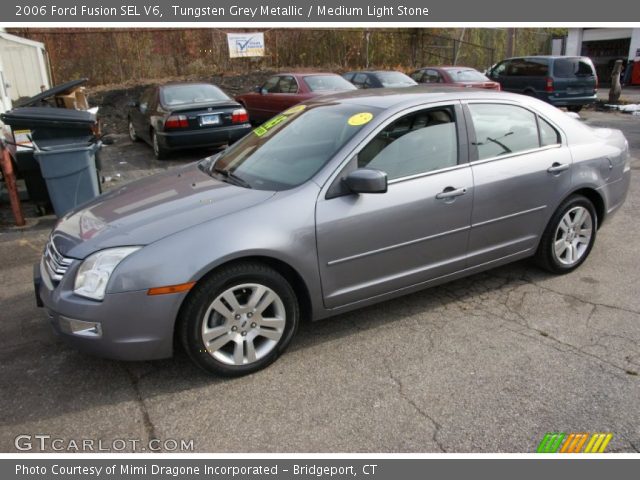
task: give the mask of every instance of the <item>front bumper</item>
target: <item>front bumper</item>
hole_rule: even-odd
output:
[[[157,131],[157,136],[159,144],[164,148],[170,150],[175,150],[210,147],[214,147],[232,143],[238,140],[250,132],[252,128],[250,124],[243,124],[225,127],[216,127],[200,130],[174,131],[166,132]]]
[[[46,309],[49,320],[55,331],[68,343],[79,350],[102,357],[120,360],[150,360],[170,357],[173,353],[173,338],[175,322],[181,304],[187,293],[149,296],[146,290],[109,294],[100,302],[82,298],[72,293],[73,281],[80,262],[75,262],[59,284],[55,286],[41,262],[34,266],[34,285],[36,293],[36,301]],[[84,323],[97,325],[94,333],[74,327]]]

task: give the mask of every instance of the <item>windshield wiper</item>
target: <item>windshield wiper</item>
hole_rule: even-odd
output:
[[[221,169],[214,166],[213,171],[214,172],[224,177],[225,181],[232,184],[245,188],[251,189],[252,187],[247,181],[238,176],[232,172],[228,170]]]

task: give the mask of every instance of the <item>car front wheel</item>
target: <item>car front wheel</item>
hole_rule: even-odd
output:
[[[567,273],[574,270],[586,260],[595,242],[597,226],[597,218],[594,206],[590,200],[581,195],[573,195],[563,202],[553,215],[542,237],[537,254],[537,262],[543,268],[553,273]]]
[[[297,329],[300,314],[296,295],[288,281],[276,271],[260,263],[247,262],[224,267],[198,283],[187,299],[180,315],[181,339],[185,349],[193,361],[207,372],[225,376],[241,376],[264,368],[276,360],[289,344]]]
[[[138,141],[139,139],[135,130],[135,127],[131,119],[129,119],[128,128],[129,136],[131,141],[134,142]]]

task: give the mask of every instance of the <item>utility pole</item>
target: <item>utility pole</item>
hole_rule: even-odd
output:
[[[513,56],[514,55],[515,45],[515,29],[513,28],[507,28],[506,51],[506,57],[508,58]]]

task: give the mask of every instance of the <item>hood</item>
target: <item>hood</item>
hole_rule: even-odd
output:
[[[55,228],[52,237],[57,249],[63,256],[81,259],[96,251],[107,248],[121,246],[146,245],[165,237],[191,227],[252,206],[264,201],[273,196],[275,192],[242,188],[215,179],[201,171],[195,163],[187,166],[158,174],[133,182],[99,197],[63,217]]]

